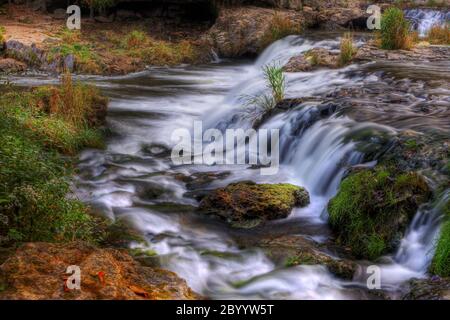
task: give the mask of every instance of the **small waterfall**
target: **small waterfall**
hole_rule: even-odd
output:
[[[432,26],[437,25],[443,25],[450,22],[450,11],[444,11],[429,9],[409,9],[405,11],[405,16],[411,23],[414,30],[418,31],[420,37],[424,37],[428,32]]]
[[[450,190],[447,190],[436,204],[426,204],[419,209],[412,221],[396,253],[392,258],[392,263],[382,266],[382,283],[383,287],[396,289],[399,284],[411,278],[422,278],[426,276],[428,268],[434,255],[434,247],[438,237],[444,207],[450,198]]]

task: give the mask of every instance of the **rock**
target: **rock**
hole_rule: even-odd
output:
[[[120,20],[134,20],[139,18],[139,17],[134,11],[121,9],[116,11],[116,17]]]
[[[64,59],[64,68],[70,72],[73,72],[75,64],[75,59],[73,55],[74,54],[68,54]]]
[[[402,299],[407,300],[450,300],[450,278],[445,278],[434,277],[430,279],[415,279],[411,280],[408,284],[409,292],[402,297]]]
[[[314,14],[307,17],[301,12],[286,10],[277,10],[265,8],[249,7],[222,8],[214,25],[207,34],[206,39],[219,55],[223,57],[238,57],[248,55],[256,55],[272,42],[279,39],[273,37],[273,32],[274,17],[276,16],[286,25],[291,26],[293,35],[297,33],[306,26],[311,24],[314,18]],[[283,34],[282,37],[289,35]]]
[[[59,20],[63,20],[67,18],[67,14],[65,9],[55,9],[52,16],[53,18]]]
[[[301,55],[292,57],[289,61],[282,69],[286,72],[300,72],[311,71],[316,69],[320,67],[332,68],[336,68],[338,65],[338,54],[330,51],[324,48],[314,48]]]
[[[26,66],[25,64],[14,59],[9,58],[1,59],[0,57],[0,73],[14,73],[21,72],[26,70]]]
[[[342,182],[338,194],[328,203],[329,223],[337,238],[337,243],[350,248],[352,253],[359,258],[375,259],[380,256],[396,249],[405,231],[420,205],[428,201],[431,196],[431,190],[422,176],[414,172],[398,172],[393,168],[380,165],[373,169],[352,171]]]
[[[97,300],[104,299],[110,300],[119,299],[133,300],[150,299],[195,299],[199,297],[187,286],[185,281],[179,278],[174,272],[142,266],[131,257],[125,250],[107,249],[101,249],[81,243],[60,244],[38,243],[27,243],[20,248],[0,266],[0,280],[5,289],[0,292],[0,299],[28,299],[32,300],[49,299],[93,299]],[[79,266],[81,270],[81,290],[69,290],[63,286],[67,277],[65,273],[69,265]]]
[[[217,189],[207,196],[200,202],[199,211],[203,213],[215,215],[225,220],[235,227],[254,227],[267,220],[271,220],[285,218],[289,215],[294,207],[302,207],[309,204],[309,193],[303,188],[289,184],[256,184],[252,182],[239,182],[231,184],[224,188]]]

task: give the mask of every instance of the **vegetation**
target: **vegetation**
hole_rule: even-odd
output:
[[[263,49],[272,43],[289,35],[297,34],[301,33],[301,24],[294,21],[288,17],[278,13],[275,13],[270,23],[270,26],[268,30],[261,39],[262,43],[261,48]]]
[[[0,244],[27,241],[54,241],[83,240],[93,242],[99,241],[100,236],[95,229],[99,222],[89,214],[89,210],[80,201],[68,197],[70,190],[69,178],[73,170],[69,159],[61,156],[60,152],[71,154],[86,146],[98,146],[101,141],[99,132],[92,127],[94,122],[87,118],[93,115],[98,103],[106,102],[95,89],[73,83],[67,75],[63,80],[61,88],[47,87],[24,91],[17,90],[1,94],[0,100]]]
[[[4,41],[5,43],[5,38],[4,36],[5,32],[5,28],[2,26],[0,26],[0,46]]]
[[[428,41],[432,44],[437,44],[450,45],[450,23],[448,23],[444,25],[434,25],[429,31],[427,35],[427,37]]]
[[[441,227],[440,236],[437,243],[436,247],[436,251],[432,262],[430,271],[434,274],[444,277],[450,277],[450,202],[448,199],[444,206],[443,211],[444,217],[444,221]]]
[[[252,107],[256,108],[265,112],[272,110],[276,105],[284,99],[286,86],[286,79],[282,67],[276,64],[271,64],[273,65],[268,65],[263,68],[263,72],[267,83],[267,87],[271,92],[270,94],[254,95],[244,96],[245,107]]]
[[[354,255],[360,258],[374,259],[385,253],[392,251],[396,247],[397,243],[420,204],[428,200],[431,194],[425,181],[421,176],[413,172],[405,173],[397,173],[392,168],[377,167],[376,169],[359,171],[351,174],[342,181],[339,192],[328,204],[329,220],[331,226],[337,236],[337,241],[341,244],[349,247]]]
[[[411,45],[411,41],[408,34],[409,32],[409,23],[405,18],[402,10],[398,8],[393,7],[387,9],[383,14],[381,20],[381,29],[380,33],[381,39],[381,48],[390,50],[399,49],[409,49]]]
[[[353,39],[352,34],[348,33],[346,34],[345,34],[340,43],[340,53],[338,62],[340,66],[344,66],[351,62],[353,58],[357,51],[353,43]]]

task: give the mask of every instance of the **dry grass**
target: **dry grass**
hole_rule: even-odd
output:
[[[346,65],[352,61],[354,55],[356,54],[357,50],[353,43],[353,39],[352,34],[348,33],[346,34],[345,34],[340,43],[339,65],[342,66]]]
[[[431,28],[428,33],[427,36],[428,41],[432,44],[437,44],[450,45],[450,24],[447,24],[442,26],[440,25],[436,25]]]
[[[264,35],[262,39],[262,46],[261,44],[262,49],[266,47],[272,43],[289,35],[298,34],[300,33],[302,29],[300,23],[292,21],[288,16],[285,16],[279,13],[275,13],[270,23],[270,26],[268,30]]]

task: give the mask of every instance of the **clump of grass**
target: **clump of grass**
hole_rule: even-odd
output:
[[[278,13],[275,13],[270,23],[270,26],[268,30],[261,39],[262,43],[261,47],[263,49],[272,43],[289,35],[298,34],[301,32],[301,24],[293,21],[288,17],[282,15]]]
[[[263,72],[267,83],[267,87],[271,92],[270,94],[254,95],[243,96],[244,104],[245,106],[255,108],[261,110],[265,112],[272,110],[276,105],[284,99],[286,86],[286,79],[282,67],[276,64],[271,64],[273,65],[268,65],[263,68]]]
[[[127,49],[133,49],[137,48],[144,47],[149,41],[147,34],[143,32],[138,30],[134,30],[126,35],[123,41],[122,46]]]
[[[82,88],[65,79],[61,88],[51,87],[37,89],[29,91],[15,91],[3,94],[0,98],[0,244],[7,244],[26,241],[67,241],[78,240],[97,242],[101,240],[101,235],[95,230],[100,222],[89,213],[89,209],[79,201],[67,196],[70,192],[69,177],[72,173],[72,165],[69,159],[59,154],[60,150],[73,152],[91,143],[92,136],[99,139],[100,135],[89,124],[89,120],[73,115],[81,113],[87,118],[89,112],[81,112],[73,96],[79,91],[86,92],[87,88]],[[93,107],[91,103],[85,101],[85,109]],[[53,98],[56,94],[61,97],[60,100]]]
[[[450,277],[450,200],[447,200],[443,207],[444,221],[441,227],[440,234],[439,238],[436,245],[436,249],[430,269],[431,273],[444,277]]]
[[[167,65],[171,66],[183,63],[189,63],[195,60],[197,52],[193,44],[188,41],[182,41],[178,43],[173,44],[165,41],[152,40],[145,49],[141,50],[139,54],[145,63],[153,65]]]
[[[340,66],[344,66],[351,62],[353,58],[354,55],[356,54],[357,50],[353,43],[353,39],[352,34],[348,33],[346,34],[345,34],[340,43],[340,53],[338,62]]]
[[[6,31],[4,27],[2,26],[0,26],[0,46],[5,42],[5,38],[4,35]],[[0,48],[1,50],[1,46]]]
[[[359,258],[375,259],[381,255],[395,249],[396,240],[400,239],[410,220],[414,215],[419,205],[428,200],[431,195],[429,188],[423,178],[414,172],[402,173],[396,173],[395,170],[382,167],[378,167],[373,170],[368,170],[352,173],[342,181],[339,192],[328,204],[329,220],[331,227],[336,232],[338,242],[350,248],[353,254]]]
[[[435,25],[431,27],[427,35],[427,37],[428,41],[432,44],[437,44],[450,45],[450,23],[446,23],[448,24],[440,25]]]
[[[399,49],[409,49],[411,46],[411,42],[408,36],[409,30],[409,22],[405,18],[402,10],[398,8],[388,8],[383,14],[381,20],[381,28],[380,32],[381,42],[381,48],[390,50]]]

